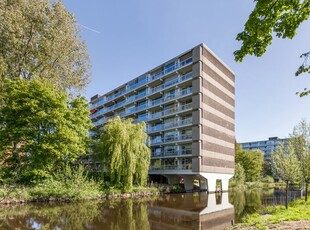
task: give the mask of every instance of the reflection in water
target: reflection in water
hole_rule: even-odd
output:
[[[234,208],[228,201],[228,193],[219,194],[195,193],[197,194],[166,195],[161,197],[148,207],[150,226],[151,224],[151,229],[219,229],[224,229],[229,226],[230,226],[234,219]]]
[[[218,194],[196,193],[189,194],[173,194],[150,198],[134,199],[115,200],[95,202],[88,202],[69,204],[38,204],[11,206],[0,206],[0,229],[55,229],[59,230],[64,229],[107,229],[120,230],[127,229],[131,230],[164,229],[223,229],[231,224],[234,219],[234,208],[228,201],[228,193]]]
[[[66,204],[36,204],[9,206],[0,206],[0,229],[4,229],[8,230],[13,229],[54,229],[59,230],[102,229],[122,230],[175,229],[224,229],[229,226],[234,222],[238,223],[242,217],[246,214],[255,212],[267,205],[282,204],[285,202],[285,191],[277,190],[258,190],[236,191],[232,193],[224,193],[208,194],[204,192],[200,193],[174,194],[148,198],[130,199],[89,202]],[[300,191],[289,191],[289,200],[291,201],[301,196]]]
[[[263,206],[274,205],[280,205],[285,203],[285,191],[281,190],[268,189],[264,190],[258,189],[254,189],[252,190],[248,190],[236,191],[229,193],[229,202],[234,205],[235,211],[235,223],[239,223],[242,217],[247,214],[251,214],[260,210]],[[301,197],[301,191],[289,191],[289,202]]]
[[[29,205],[22,205],[6,207],[7,206],[0,206],[0,229],[70,229],[74,229],[78,230],[87,228],[87,224],[93,222],[100,213],[99,207],[97,202],[91,202],[93,203],[64,204],[53,205],[49,204]]]

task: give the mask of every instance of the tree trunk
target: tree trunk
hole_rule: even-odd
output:
[[[305,186],[305,200],[307,203],[308,199],[308,184],[306,181]]]
[[[287,210],[288,208],[288,191],[289,185],[289,181],[286,181],[286,199],[285,204]]]

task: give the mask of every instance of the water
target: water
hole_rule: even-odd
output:
[[[8,206],[0,206],[0,229],[10,230],[11,229],[46,229],[65,230],[94,229],[133,230],[156,229],[161,230],[168,229],[224,229],[234,223],[239,222],[241,217],[248,213],[252,213],[267,205],[280,204],[285,201],[285,195],[284,191],[272,190],[260,191],[262,190],[251,190],[249,191],[238,191],[231,193],[213,194],[201,193],[173,194],[154,197],[130,199],[118,199],[106,201],[97,201],[66,204],[35,204]],[[290,191],[290,201],[300,197],[300,191]]]

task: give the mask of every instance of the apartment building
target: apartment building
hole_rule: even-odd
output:
[[[206,189],[211,192],[216,191],[216,181],[220,179],[222,190],[228,190],[228,180],[234,175],[234,143],[235,139],[234,128],[234,74],[206,45],[201,44],[193,48],[105,94],[92,96],[90,104],[91,118],[94,125],[98,127],[102,126],[111,118],[117,116],[125,118],[132,118],[137,122],[145,121],[147,125],[147,132],[150,138],[151,162],[149,169],[150,180],[154,181],[166,178],[168,183],[176,183],[182,180],[185,185],[185,189],[189,190],[193,188],[194,179],[198,179],[201,189]]]
[[[289,138],[283,138],[281,139],[277,137],[269,137],[268,140],[264,140],[258,141],[248,142],[240,143],[243,149],[248,150],[262,150],[260,151],[264,152],[264,159],[266,160],[270,160],[272,152],[277,149],[281,142],[282,143],[285,145],[287,145],[289,140]]]

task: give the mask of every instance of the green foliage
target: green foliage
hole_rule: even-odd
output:
[[[282,179],[282,180],[287,181],[292,183],[299,182],[301,178],[301,173],[298,160],[295,154],[293,146],[290,143],[287,147],[286,145],[285,147],[283,143],[281,143],[271,156],[272,161],[274,170],[275,170],[275,175]]]
[[[100,138],[95,145],[95,157],[101,161],[102,171],[106,170],[109,176],[111,184],[117,187],[122,188],[126,191],[131,191],[133,183],[140,186],[146,184],[147,177],[150,160],[150,150],[145,143],[147,139],[146,127],[144,122],[136,124],[133,124],[131,119],[122,119],[116,116],[116,118],[109,120],[105,126]]]
[[[274,36],[285,39],[285,38],[292,39],[297,34],[296,31],[300,24],[305,21],[308,20],[310,12],[310,0],[294,0],[290,1],[284,0],[271,1],[259,0],[254,0],[256,3],[255,7],[244,26],[244,31],[243,31],[237,35],[236,40],[242,41],[242,45],[240,49],[234,52],[235,60],[241,62],[246,55],[262,56],[266,51],[267,47],[271,44]],[[310,53],[309,51],[300,56],[305,59],[304,63],[300,66],[295,75],[297,76],[302,73],[306,72],[310,72],[309,64],[307,63]],[[298,93],[301,97],[309,94],[310,92],[306,87],[303,92]]]
[[[5,185],[1,187],[0,188],[0,202],[3,200],[15,200],[13,199],[22,200],[26,200],[30,199],[30,196],[27,188],[23,186],[11,186]]]
[[[176,184],[172,186],[171,191],[173,193],[181,193],[185,192],[185,189],[178,184]]]
[[[88,106],[85,98],[78,97],[74,99],[69,99],[68,95],[55,90],[53,85],[36,80],[17,79],[13,81],[5,79],[1,94],[4,95],[4,106],[0,107],[0,160],[3,164],[3,168],[7,178],[11,178],[13,182],[17,181],[25,183],[28,182],[37,182],[42,179],[50,177],[52,172],[79,158],[81,154],[85,154],[88,148],[89,142],[88,131],[91,126],[91,122],[89,116]]]
[[[228,197],[229,195],[229,202],[234,205],[235,209],[235,222],[240,222],[241,218],[247,214],[252,214],[257,212],[261,209],[262,205],[262,194],[263,190],[259,189],[249,189],[241,190],[243,189],[239,189],[232,192],[229,192]]]
[[[265,176],[267,177],[263,177],[261,181],[264,183],[274,183],[274,178],[270,176]]]
[[[262,176],[267,177],[272,177],[273,175],[272,166],[272,162],[269,160],[264,160],[263,164],[262,175]]]
[[[240,164],[244,170],[245,176],[245,181],[250,182],[256,181],[259,180],[261,175],[263,162],[263,154],[260,150],[256,150],[250,151],[252,150],[243,150],[240,146],[236,148],[235,157],[235,162],[236,164]]]
[[[306,194],[309,192],[308,191],[308,186],[310,183],[310,124],[308,124],[306,120],[302,120],[297,126],[295,126],[292,134],[290,137],[290,144],[294,150],[295,155],[296,154],[298,161],[300,167],[302,180],[305,185],[306,189]],[[307,199],[307,195],[306,196],[306,200]]]
[[[262,188],[262,184],[261,181],[255,181],[251,182],[245,182],[245,185],[246,189],[253,189]]]
[[[70,168],[68,166],[65,172],[61,171],[55,174],[50,178],[32,187],[14,186],[5,186],[0,189],[0,200],[5,199],[32,200],[48,200],[51,198],[61,200],[73,201],[76,200],[92,199],[97,198],[101,194],[99,185],[92,180],[87,177],[85,169],[81,166]]]
[[[278,147],[273,153],[271,157],[273,163],[273,167],[275,171],[275,175],[277,176],[286,182],[286,207],[288,210],[288,190],[289,182],[293,183],[300,182],[301,176],[300,166],[295,152],[292,144],[290,142],[288,146],[284,146],[282,142]]]
[[[256,5],[249,17],[244,27],[244,31],[238,34],[236,38],[238,41],[242,41],[241,49],[234,52],[236,61],[242,61],[246,54],[250,55],[261,56],[265,53],[267,46],[271,44],[274,35],[280,38],[287,38],[292,39],[296,35],[296,31],[300,24],[309,18],[310,10],[310,0],[304,0],[300,1],[296,0],[289,1],[283,0],[273,1],[255,0]]]
[[[262,210],[261,213],[256,213],[245,216],[242,220],[242,224],[236,226],[239,227],[254,226],[259,229],[269,229],[265,227],[272,225],[273,224],[277,224],[284,221],[293,221],[306,220],[310,220],[310,202],[305,202],[301,200],[296,200],[289,204],[290,209],[286,209],[282,206],[270,206]]]
[[[230,179],[229,183],[229,187],[243,187],[245,182],[245,173],[243,168],[241,164],[240,163],[236,163],[235,166],[235,172],[234,176]]]
[[[241,164],[239,163],[238,162],[235,166],[235,172],[234,179],[235,179],[237,183],[244,184],[245,180],[245,173],[243,168]]]
[[[13,80],[21,78],[30,79],[36,78],[49,82],[59,89],[81,89],[89,82],[89,71],[90,63],[85,44],[81,39],[78,25],[74,16],[65,9],[62,1],[37,0],[36,1],[26,0],[2,0],[0,4],[0,79],[7,78]]]
[[[100,190],[99,185],[92,180],[87,177],[85,169],[81,166],[71,168],[70,166],[66,168],[65,172],[61,171],[56,174],[50,179],[45,181],[29,190],[29,194],[32,198],[47,199],[51,197],[58,199],[63,199],[72,201],[76,200],[91,199],[97,198],[100,194]]]
[[[29,227],[29,220],[35,220],[41,230],[60,229],[77,230],[81,230],[85,229],[88,224],[93,222],[102,214],[102,210],[100,209],[102,205],[99,202],[90,201],[86,202],[80,202],[56,204],[32,204],[22,205],[0,206],[0,229],[32,229]]]

